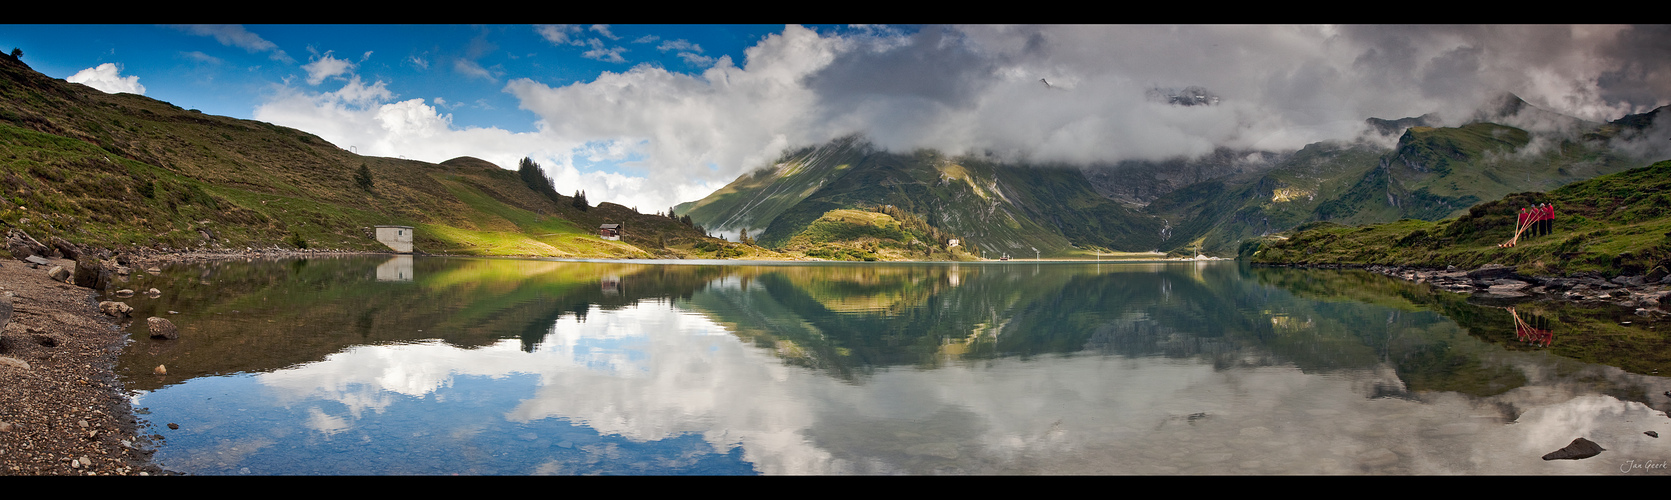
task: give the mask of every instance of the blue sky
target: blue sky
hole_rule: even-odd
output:
[[[1396,118],[1436,112],[1452,123],[1500,92],[1513,92],[1542,107],[1597,121],[1671,104],[1671,28],[1656,26],[1182,26],[388,25],[0,25],[0,49],[21,48],[25,62],[44,74],[110,91],[138,93],[190,109],[300,128],[361,154],[441,161],[468,154],[512,169],[524,155],[541,163],[563,193],[583,189],[593,201],[612,201],[650,211],[699,198],[748,171],[770,165],[785,151],[856,133],[889,150],[933,148],[954,153],[991,152],[1019,161],[1096,166],[1126,159],[1155,159],[1204,154],[1219,146],[1283,151],[1318,140],[1358,138],[1367,117]],[[1222,99],[1213,106],[1177,107],[1155,100],[1154,92],[1201,86]]]
[[[307,82],[306,65],[327,57],[355,64],[354,72],[369,81],[386,81],[397,98],[443,99],[442,107],[460,127],[498,127],[520,132],[532,130],[536,115],[518,108],[516,99],[502,91],[507,78],[526,77],[555,87],[593,79],[605,71],[623,71],[637,64],[649,64],[684,73],[700,72],[722,55],[742,61],[744,49],[784,27],[780,25],[604,26],[594,30],[590,25],[556,30],[584,45],[556,44],[542,36],[539,27],[522,25],[257,25],[204,27],[141,25],[11,25],[0,29],[0,45],[23,48],[30,66],[49,76],[64,78],[102,63],[120,64],[123,76],[139,76],[147,96],[214,114],[247,119],[278,84]],[[598,40],[603,50],[594,52],[589,40]]]

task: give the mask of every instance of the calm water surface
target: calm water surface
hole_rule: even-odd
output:
[[[161,298],[135,297],[134,338],[117,367],[159,439],[155,459],[169,469],[195,474],[1633,474],[1664,474],[1671,450],[1670,386],[1671,346],[1652,324],[1619,325],[1630,313],[1547,305],[1483,304],[1367,273],[1252,269],[1232,263],[1050,264],[683,265],[378,256],[178,265],[133,278],[132,287],[162,289]],[[1579,437],[1596,441],[1609,451],[1589,460],[1545,462],[1539,458]],[[182,329],[178,341],[146,339],[143,317],[166,316]]]

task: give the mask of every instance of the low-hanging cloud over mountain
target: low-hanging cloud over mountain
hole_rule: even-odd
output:
[[[1455,123],[1503,92],[1514,92],[1536,105],[1591,121],[1612,119],[1671,103],[1671,29],[1655,26],[934,26],[906,34],[888,28],[856,28],[830,34],[792,25],[748,48],[741,63],[721,55],[702,73],[685,74],[648,64],[559,87],[528,78],[511,78],[503,88],[539,117],[538,131],[515,134],[496,129],[456,130],[443,125],[424,140],[429,147],[482,157],[521,157],[534,149],[493,152],[439,146],[446,140],[482,140],[480,147],[524,147],[537,142],[557,175],[573,177],[591,197],[656,208],[689,199],[776,158],[786,148],[815,144],[857,132],[888,149],[934,148],[954,153],[989,153],[1032,162],[1091,164],[1205,154],[1215,147],[1293,149],[1318,140],[1356,138],[1368,117],[1397,118],[1436,112],[1442,122]],[[576,155],[611,157],[644,175],[617,174],[610,185],[572,169]],[[1180,106],[1150,97],[1154,90],[1193,87],[1209,90],[1218,100],[1210,105]],[[379,127],[360,144],[402,143],[395,128]],[[578,39],[581,30],[541,27],[541,34]],[[396,102],[360,108],[365,122]],[[407,120],[445,120],[431,106]]]

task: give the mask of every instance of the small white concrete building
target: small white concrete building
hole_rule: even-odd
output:
[[[413,253],[413,227],[409,226],[379,225],[375,227],[375,239],[398,253]]]

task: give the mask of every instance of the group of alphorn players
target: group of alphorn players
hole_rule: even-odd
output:
[[[1550,321],[1540,315],[1532,315],[1530,321],[1523,320],[1517,312],[1514,307],[1507,307],[1515,323],[1517,339],[1538,346],[1547,347],[1552,343],[1553,337]]]
[[[1498,245],[1501,249],[1515,246],[1522,235],[1530,236],[1547,235],[1553,233],[1554,209],[1552,204],[1545,203],[1522,209],[1518,212],[1516,230],[1513,236],[1508,242]],[[1512,306],[1508,308],[1516,325],[1516,333],[1519,340],[1546,347],[1552,343],[1552,333],[1547,320],[1539,316],[1533,316],[1532,322],[1523,320]]]
[[[1545,203],[1529,208],[1522,208],[1518,214],[1517,225],[1514,235],[1509,241],[1498,245],[1501,249],[1515,246],[1522,234],[1529,236],[1546,235],[1553,232],[1554,209],[1552,204]]]

